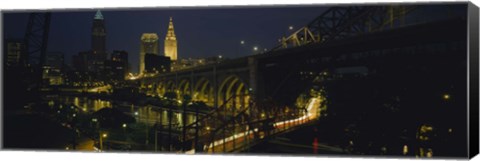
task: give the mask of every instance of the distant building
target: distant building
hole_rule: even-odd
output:
[[[114,50],[111,56],[111,60],[114,61],[122,62],[124,66],[125,71],[125,75],[127,75],[129,70],[128,63],[129,65],[128,56],[128,52],[121,50]]]
[[[147,53],[145,56],[145,73],[157,74],[162,73],[170,72],[171,63],[171,59],[168,57],[158,55],[154,54]]]
[[[98,10],[93,19],[92,34],[92,42],[91,40],[92,46],[92,52],[93,56],[91,57],[93,62],[92,63],[94,66],[94,70],[97,71],[101,71],[103,67],[105,59],[106,60],[107,60],[106,41],[107,32],[105,29],[105,21],[104,21],[102,13]]]
[[[164,44],[164,53],[166,57],[170,57],[172,61],[176,61],[177,59],[177,41],[176,36],[174,32],[174,28],[172,19],[170,16],[170,20],[167,33]]]
[[[49,52],[46,57],[45,62],[45,66],[49,66],[51,68],[55,69],[62,70],[64,65],[64,53],[60,52]]]
[[[114,73],[114,78],[116,78],[118,80],[122,80],[127,76],[128,72],[128,53],[125,51],[114,50],[112,54],[111,55],[111,62],[109,63],[110,67],[106,70],[109,71],[113,71]]]
[[[158,55],[158,35],[155,33],[143,33],[141,37],[140,55],[139,72],[141,74],[143,74],[145,69],[145,57],[146,53],[155,54],[153,55]]]
[[[21,60],[23,55],[22,54],[25,47],[24,42],[20,40],[16,40],[8,39],[4,41],[4,60],[7,67],[20,65]]]
[[[43,72],[42,76],[44,80],[48,82],[49,85],[62,85],[64,82],[63,74],[64,58],[64,54],[60,52],[48,52],[46,56],[45,63],[43,67]]]
[[[124,63],[119,61],[108,60],[106,61],[105,62],[105,77],[110,79],[111,80],[125,80],[126,70]]]
[[[112,54],[111,55],[111,60],[114,61],[126,62],[128,65],[128,52],[121,50],[114,50]]]
[[[72,63],[75,70],[85,72],[90,71],[94,71],[95,68],[94,67],[93,54],[90,52],[92,51],[85,51],[77,54],[72,57]]]

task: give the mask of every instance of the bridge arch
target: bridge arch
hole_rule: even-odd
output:
[[[157,81],[156,94],[162,96],[165,94],[166,90],[166,85],[165,81],[159,81],[158,83]]]
[[[202,101],[206,103],[207,105],[212,106],[213,106],[214,100],[214,90],[212,85],[209,79],[202,77],[196,83],[193,90],[194,92],[192,98],[196,101]]]
[[[239,76],[235,75],[231,75],[227,77],[226,77],[221,83],[218,89],[218,106],[222,106],[223,105],[230,109],[234,107],[236,109],[245,108],[248,103],[249,98],[248,86]]]
[[[190,95],[191,97],[191,92],[190,81],[187,79],[182,79],[179,84],[177,89],[176,89],[177,94],[181,99],[183,96],[184,95]]]
[[[167,92],[175,92],[176,86],[175,82],[173,80],[169,80],[167,81],[166,81],[165,85],[164,94]]]

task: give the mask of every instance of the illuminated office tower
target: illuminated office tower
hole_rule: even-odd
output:
[[[143,33],[141,37],[140,57],[139,70],[139,74],[143,74],[145,70],[145,54],[148,53],[158,55],[158,37],[156,33]]]

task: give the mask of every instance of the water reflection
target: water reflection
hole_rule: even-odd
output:
[[[135,118],[137,123],[146,124],[152,126],[155,124],[161,124],[165,126],[169,124],[168,113],[168,109],[164,108],[149,106],[138,106],[131,104],[126,105],[123,103],[118,102],[114,107],[112,105],[112,101],[105,100],[99,99],[94,99],[86,97],[70,96],[60,96],[56,97],[47,98],[48,104],[59,104],[74,105],[78,107],[85,112],[92,113],[97,111],[103,108],[114,108],[118,108],[126,112]],[[184,124],[182,118],[183,114],[181,110],[174,110],[172,116],[172,125],[178,127]],[[195,122],[195,113],[190,112],[186,114],[186,123],[187,125],[191,124]]]
[[[167,125],[169,124],[168,113],[168,109],[164,108],[145,106],[147,107],[142,107],[138,109],[138,115],[135,115],[135,117],[139,123],[146,123],[150,125],[158,124],[161,125]],[[179,111],[175,111],[177,112],[173,112],[171,121],[174,126],[183,126],[183,113]],[[186,113],[186,123],[187,125],[191,124],[195,122],[195,113]]]
[[[111,108],[113,104],[109,101],[100,99],[93,99],[85,97],[67,96],[62,96],[56,98],[50,99],[48,100],[49,104],[49,105],[58,104],[68,104],[66,105],[73,104],[83,110],[81,111],[88,112],[94,112],[99,110],[103,108]]]

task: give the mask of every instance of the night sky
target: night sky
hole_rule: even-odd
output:
[[[288,27],[293,25],[295,30],[307,24],[324,11],[326,7],[278,7],[254,7],[246,8],[242,7],[232,8],[161,8],[139,9],[101,9],[106,23],[107,37],[107,50],[110,54],[114,50],[126,50],[129,54],[129,60],[134,73],[138,70],[140,39],[142,33],[155,32],[160,36],[159,47],[160,53],[163,53],[163,45],[168,26],[169,16],[173,17],[175,32],[178,42],[178,57],[183,58],[196,58],[221,55],[225,57],[232,58],[254,54],[252,46],[258,46],[261,50],[275,46],[282,35],[290,33]],[[81,51],[86,51],[90,49],[92,23],[96,10],[86,10],[66,11],[58,10],[53,11],[49,38],[48,51],[59,51],[65,53],[65,64],[71,64],[71,56]],[[4,13],[4,37],[9,38],[23,38],[29,14],[17,12]],[[245,41],[244,45],[239,44],[241,40]]]
[[[110,53],[114,50],[124,50],[128,52],[132,72],[138,72],[140,38],[142,33],[149,33],[153,32],[159,34],[159,52],[163,54],[163,45],[168,26],[169,16],[173,17],[175,32],[178,42],[178,58],[201,58],[220,55],[230,58],[234,58],[254,54],[253,46],[257,46],[260,51],[274,47],[282,36],[290,33],[289,26],[293,26],[296,30],[312,21],[326,10],[329,6],[277,6],[223,7],[208,8],[204,7],[186,8],[162,8],[124,9],[101,9],[106,23],[107,37],[107,52]],[[52,15],[48,51],[52,52],[59,51],[65,53],[65,64],[71,64],[71,56],[81,51],[91,50],[91,28],[96,9],[91,10],[55,10]],[[465,14],[465,5],[450,6],[446,5],[430,5],[420,10],[416,10],[405,18],[420,22],[433,19]],[[4,12],[3,19],[4,37],[22,39],[25,33],[28,15],[19,11]],[[239,44],[241,40],[245,41],[244,45]]]

